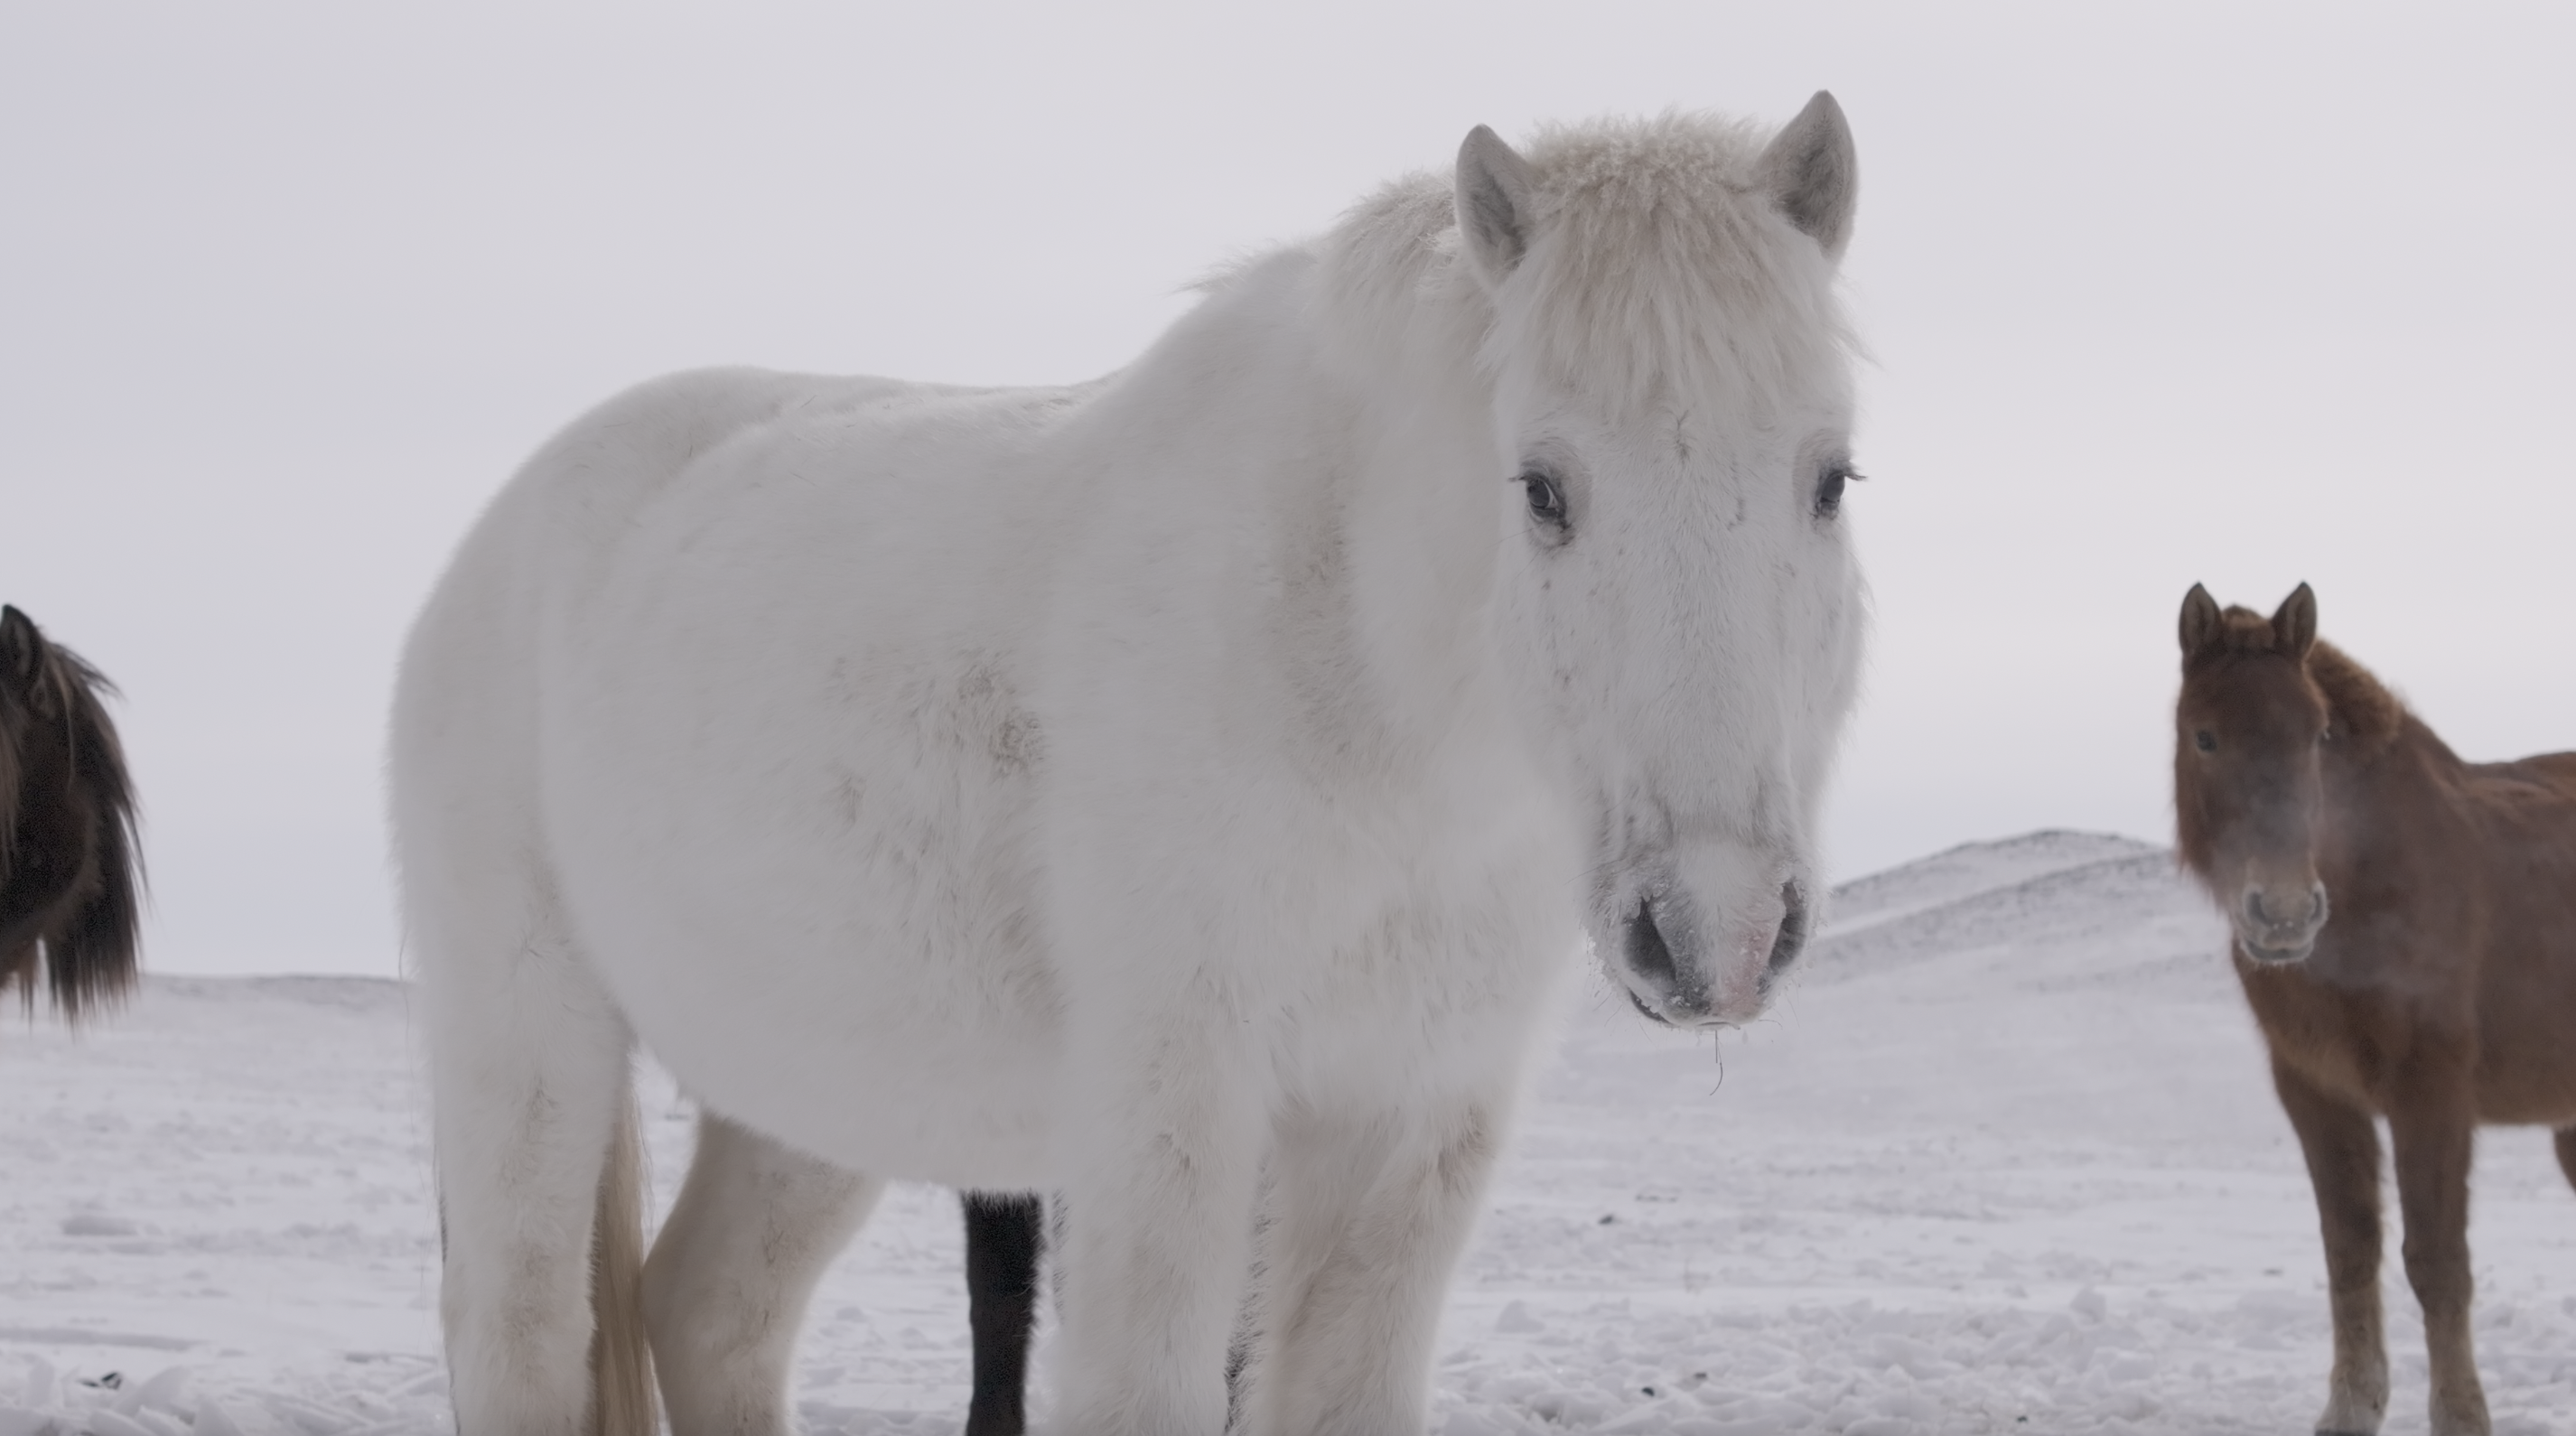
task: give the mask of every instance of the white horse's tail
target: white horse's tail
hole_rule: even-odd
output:
[[[588,1360],[592,1385],[590,1436],[656,1436],[660,1423],[655,1379],[642,1306],[644,1164],[637,1099],[630,1085],[621,1102],[608,1156],[600,1178],[593,1231],[591,1297],[595,1326]]]

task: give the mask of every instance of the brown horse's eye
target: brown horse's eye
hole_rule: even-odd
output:
[[[2208,730],[2200,730],[2195,735],[2195,745],[2201,752],[2212,752],[2216,750],[2217,743],[2213,735]]]

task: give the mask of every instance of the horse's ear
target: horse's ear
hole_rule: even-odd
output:
[[[1796,227],[1816,240],[1831,258],[1839,260],[1850,236],[1857,198],[1857,151],[1844,114],[1829,92],[1821,91],[1767,145],[1755,169],[1760,183]]]
[[[1488,284],[1499,284],[1523,258],[1528,247],[1534,216],[1532,176],[1528,162],[1487,126],[1479,125],[1469,132],[1459,151],[1455,185],[1457,218],[1465,245],[1479,272]]]
[[[2179,624],[2180,646],[2187,661],[2217,642],[2223,628],[2221,609],[2203,585],[2195,583],[2183,600]]]
[[[2271,620],[2276,650],[2294,659],[2304,659],[2315,640],[2317,628],[2316,600],[2310,586],[2303,581],[2284,601]]]
[[[41,635],[29,618],[14,606],[0,605],[0,682],[12,691],[25,692],[33,688],[43,664],[45,648]]]

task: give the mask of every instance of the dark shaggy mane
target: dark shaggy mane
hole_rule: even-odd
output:
[[[137,981],[142,874],[132,787],[120,740],[102,699],[116,689],[99,671],[67,649],[47,642],[23,612],[0,607],[0,993],[20,983],[22,1001],[32,1010],[40,978],[55,1011],[70,1022],[131,993]]]
[[[2242,606],[2231,605],[2224,611],[2217,641],[2203,655],[2205,659],[2213,659],[2225,654],[2268,653],[2276,649],[2276,634],[2267,616]]]
[[[22,782],[20,755],[29,716],[12,700],[14,696],[4,687],[0,687],[0,889],[5,889],[9,875],[13,870]],[[9,963],[0,959],[0,986],[5,986]]]
[[[2327,699],[2337,739],[2367,753],[2383,747],[2402,733],[2408,713],[2401,699],[2364,666],[2333,645],[2321,639],[2315,642],[2306,658],[2305,673]]]

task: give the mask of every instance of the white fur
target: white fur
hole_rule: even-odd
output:
[[[1526,156],[1471,140],[1455,180],[1400,181],[1320,238],[1243,266],[1129,370],[1065,391],[977,391],[727,370],[666,378],[607,403],[548,445],[492,505],[432,598],[406,652],[393,730],[393,814],[431,1054],[447,1250],[445,1314],[460,1425],[467,1433],[571,1432],[582,1418],[589,1210],[631,1038],[641,1038],[709,1108],[786,1146],[768,1162],[816,1231],[843,1231],[872,1189],[797,1170],[796,1148],[853,1173],[1067,1194],[1059,1410],[1079,1433],[1214,1433],[1224,1421],[1224,1350],[1251,1256],[1257,1172],[1273,1180],[1251,1430],[1418,1431],[1434,1320],[1538,1029],[1587,927],[1639,1004],[1676,1023],[1740,1021],[1758,1009],[1788,890],[1811,890],[1812,814],[1858,664],[1860,589],[1843,522],[1815,513],[1817,475],[1846,443],[1851,389],[1829,253],[1784,216],[1801,212],[1742,126],[1675,116],[1547,133]],[[776,1257],[699,1336],[653,1325],[666,1393],[757,1395],[786,1351],[746,1338],[806,1271]],[[721,1237],[693,1216],[690,1256],[654,1256],[656,1289],[719,1293]],[[1621,927],[1651,897],[1671,927],[1672,973],[1628,970]],[[1517,476],[1536,459],[1562,476],[1571,536],[1535,522]],[[674,1369],[730,1342],[758,1375]],[[1496,196],[1463,263],[1458,203]],[[707,1210],[757,1215],[709,1176]]]
[[[688,1177],[645,1267],[641,1303],[661,1369],[661,1384],[674,1432],[767,1432],[788,1430],[793,1406],[789,1367],[805,1307],[826,1268],[862,1223],[885,1185],[880,1178],[850,1174],[717,1116],[705,1115]]]

